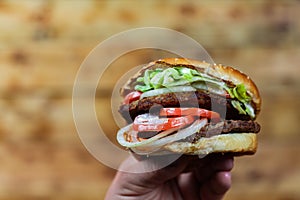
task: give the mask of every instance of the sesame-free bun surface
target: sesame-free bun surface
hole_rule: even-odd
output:
[[[231,153],[235,155],[250,155],[255,153],[257,149],[257,134],[253,133],[231,133],[229,134],[222,134],[214,136],[207,138],[203,137],[194,143],[186,142],[175,142],[164,146],[164,149],[174,153],[193,155],[205,155],[213,153]]]

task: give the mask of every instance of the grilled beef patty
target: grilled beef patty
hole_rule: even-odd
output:
[[[202,137],[209,137],[220,134],[241,133],[258,133],[260,130],[260,125],[256,122],[251,120],[247,121],[239,120],[226,120],[216,123],[211,123],[213,122],[206,124],[202,129],[201,127],[200,131],[189,137],[184,140],[186,141],[195,142],[201,138]]]
[[[213,94],[209,94],[202,91],[198,91],[194,92],[190,92],[170,93],[149,97],[145,97],[145,98],[132,102],[128,105],[128,104],[121,105],[119,111],[124,118],[125,118],[128,123],[131,123],[134,119],[137,116],[144,113],[148,113],[150,109],[155,111],[155,107],[159,108],[164,107],[196,107],[203,108],[208,110],[212,110],[219,113],[222,118],[238,120],[251,120],[250,116],[241,114],[233,107],[231,103],[232,99],[229,99],[219,95]]]

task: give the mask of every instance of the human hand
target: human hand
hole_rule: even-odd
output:
[[[142,171],[156,163],[159,158],[155,157],[151,157],[142,161],[138,161],[131,156],[123,162],[110,187],[106,196],[107,200],[115,199],[130,200],[164,199],[177,200],[179,199],[190,200],[202,199],[207,200],[213,200],[222,199],[231,186],[231,174],[230,172],[233,167],[233,157],[228,155],[209,155],[200,160],[197,156],[183,156],[170,165],[154,171],[143,173],[128,173],[128,171]]]

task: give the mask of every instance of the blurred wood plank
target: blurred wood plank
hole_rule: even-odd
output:
[[[0,55],[0,63],[2,67],[0,69],[0,93],[4,91],[16,89],[36,90],[55,91],[65,87],[68,96],[72,90],[76,75],[85,57],[91,49],[90,44],[77,49],[65,44],[54,45],[51,43],[47,43],[43,47],[35,45],[30,46],[28,51],[15,49],[6,52]],[[277,94],[284,93],[300,94],[300,80],[298,76],[300,69],[297,64],[300,60],[299,56],[300,48],[279,49],[257,48],[246,48],[242,51],[238,50],[216,50],[217,55],[214,58],[215,62],[233,66],[247,74],[256,82],[262,92],[273,93]],[[142,51],[138,52],[133,52],[127,55],[122,56],[109,66],[102,66],[108,68],[104,72],[100,80],[99,86],[100,90],[112,90],[114,86],[124,73],[137,66],[149,62],[156,52],[150,51]],[[102,65],[100,60],[95,60],[93,66],[97,67]],[[88,84],[89,70],[85,71]],[[70,47],[74,51],[66,51]],[[156,53],[155,57],[159,57]]]
[[[262,130],[259,134],[259,150],[255,156],[236,158],[235,167],[233,171],[233,185],[225,199],[272,199],[277,200],[288,199],[293,200],[300,199],[298,187],[300,181],[299,138],[299,124],[300,70],[299,66],[300,40],[300,3],[296,1],[207,1],[142,1],[134,3],[130,0],[120,1],[87,1],[75,0],[69,1],[8,0],[0,2],[0,157],[0,199],[16,200],[21,199],[102,199],[115,171],[105,166],[92,157],[84,147],[78,137],[72,115],[72,93],[74,81],[81,64],[92,49],[98,44],[116,33],[136,27],[153,26],[172,28],[190,36],[205,47],[216,63],[235,66],[250,76],[257,84],[263,98],[262,112],[258,119],[262,126]],[[100,124],[110,140],[115,143],[115,134],[120,125],[119,118],[113,116],[112,110],[116,111],[120,98],[110,98],[116,83],[129,69],[159,57],[170,56],[166,52],[151,50],[142,50],[128,53],[115,60],[104,73],[96,92],[96,114]],[[85,92],[90,89],[89,81],[93,74],[93,70],[86,72]],[[96,66],[101,65],[101,60],[96,60],[92,62]],[[90,121],[87,117],[84,122],[89,125]],[[88,102],[82,94],[82,100]]]
[[[259,140],[259,146],[258,151],[254,156],[235,158],[235,167],[233,171],[233,183],[232,188],[225,199],[251,199],[255,198],[260,199],[270,199],[274,200],[285,199],[291,199],[295,200],[300,198],[300,194],[298,186],[300,174],[299,166],[300,164],[300,160],[297,155],[300,153],[300,148],[297,140],[278,140],[267,139],[263,140]]]

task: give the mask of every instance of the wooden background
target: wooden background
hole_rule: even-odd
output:
[[[80,141],[75,128],[72,116],[72,87],[78,69],[86,56],[96,45],[116,33],[136,27],[155,26],[170,28],[184,33],[198,41],[209,51],[215,62],[236,66],[251,76],[260,89],[263,100],[262,112],[258,119],[263,128],[259,136],[259,148],[256,156],[236,158],[233,173],[233,184],[225,199],[259,199],[292,200],[300,199],[300,149],[299,142],[300,116],[299,112],[300,102],[300,47],[300,2],[295,0],[227,1],[216,0],[210,1],[143,1],[51,0],[47,1],[37,0],[0,0],[0,164],[0,200],[49,199],[102,199],[116,171],[99,162],[89,154]],[[110,96],[119,72],[118,68],[125,70],[155,58],[162,53],[145,50],[125,55],[112,65],[105,78],[97,91],[96,105],[98,117],[109,138],[114,138],[117,128],[111,117]]]

